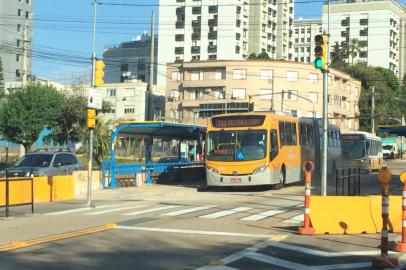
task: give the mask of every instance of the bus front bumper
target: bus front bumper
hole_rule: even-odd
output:
[[[266,169],[260,172],[252,174],[246,175],[224,175],[218,174],[207,169],[206,170],[207,185],[210,186],[248,186],[263,185],[267,185],[271,184],[272,174],[270,169],[266,167]]]

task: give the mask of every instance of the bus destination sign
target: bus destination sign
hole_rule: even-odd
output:
[[[364,136],[360,134],[342,134],[341,137],[342,141],[359,141],[364,140]]]
[[[213,127],[219,128],[240,127],[251,127],[260,126],[264,123],[265,117],[266,116],[258,115],[243,115],[239,116],[235,116],[217,117],[212,118],[212,123]]]

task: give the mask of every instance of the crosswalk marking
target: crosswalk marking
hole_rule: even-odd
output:
[[[133,212],[127,213],[122,214],[122,215],[131,216],[143,214],[148,213],[155,212],[159,211],[173,208],[180,207],[179,205],[169,205],[165,206],[159,207],[147,209]]]
[[[149,205],[136,205],[134,206],[130,206],[117,208],[109,209],[101,211],[100,211],[89,213],[83,214],[86,215],[97,215],[104,214],[108,213],[121,211],[126,210],[140,208],[146,207]]]
[[[213,219],[230,215],[240,212],[246,211],[251,209],[253,208],[243,207],[237,207],[237,208],[226,210],[218,212],[213,213],[211,214],[200,216],[200,218],[209,218]]]
[[[241,219],[241,220],[248,221],[255,221],[267,218],[281,213],[287,212],[289,210],[283,209],[279,210],[271,210],[255,214]]]
[[[197,207],[186,209],[176,211],[162,214],[160,215],[169,216],[177,216],[190,213],[195,212],[212,208],[217,206],[200,206],[202,207]]]
[[[290,218],[281,222],[285,223],[299,223],[304,221],[304,214],[299,214],[301,215],[297,215]]]
[[[105,208],[114,207],[118,205],[119,204],[113,204],[109,205],[105,205],[99,206],[92,208],[94,207],[86,207],[74,209],[60,211],[56,212],[47,213],[44,215],[60,215],[73,213],[86,211],[94,209],[101,209]]]

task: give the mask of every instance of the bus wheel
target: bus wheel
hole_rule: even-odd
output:
[[[279,178],[279,183],[275,185],[275,189],[279,189],[278,190],[282,188],[285,183],[286,177],[286,170],[284,165],[283,165],[280,171]]]

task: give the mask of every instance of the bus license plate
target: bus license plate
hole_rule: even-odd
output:
[[[241,178],[231,178],[231,183],[241,183]]]

